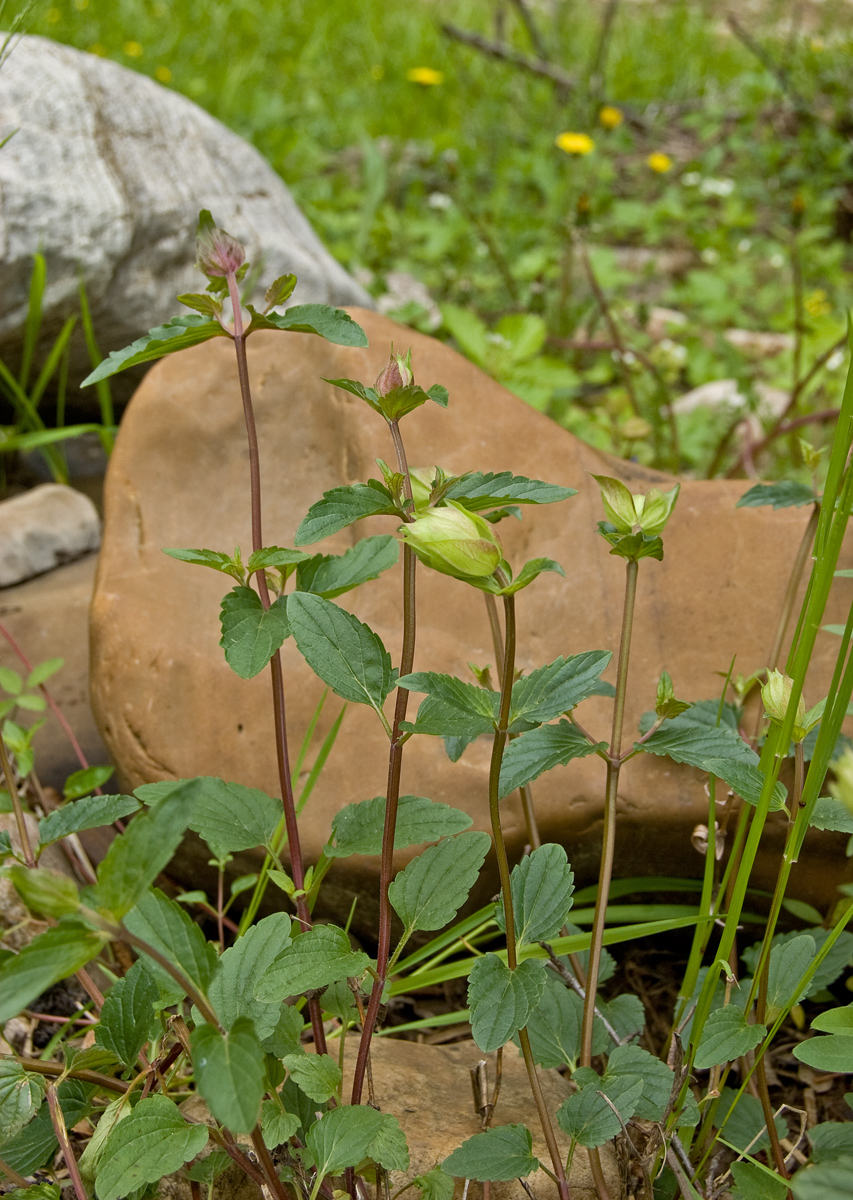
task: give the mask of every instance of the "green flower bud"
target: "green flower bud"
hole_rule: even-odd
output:
[[[428,507],[437,470],[436,466],[431,468],[410,468],[409,472],[411,483],[415,510],[424,509]]]
[[[600,488],[603,505],[608,519],[619,533],[641,532],[649,536],[659,535],[665,527],[674,508],[680,489],[680,483],[665,493],[654,487],[645,494],[632,495],[621,481],[607,476],[593,475]]]
[[[853,749],[847,748],[841,756],[832,763],[832,769],[836,777],[835,781],[828,784],[828,790],[833,797],[843,802],[853,812]]]
[[[458,578],[484,578],[493,574],[502,561],[502,548],[493,526],[481,517],[468,511],[461,505],[451,501],[446,507],[429,508],[417,515],[415,521],[402,527],[400,531],[402,537],[424,564],[442,573]]]
[[[767,682],[761,687],[761,696],[766,715],[770,720],[780,724],[784,721],[791,699],[794,683],[792,678],[775,669],[768,672]],[[798,703],[795,724],[792,736],[795,742],[802,741],[808,731],[804,726],[806,715],[805,701],[801,694]]]

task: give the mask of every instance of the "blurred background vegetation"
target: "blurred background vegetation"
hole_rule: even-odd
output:
[[[286,181],[329,249],[394,317],[449,341],[521,397],[597,447],[697,477],[726,474],[811,480],[816,459],[800,437],[819,447],[829,438],[843,380],[853,225],[853,84],[849,0],[741,0],[735,13],[714,0],[105,0],[56,0],[31,6],[26,29],[120,62],[187,96],[257,146]],[[26,5],[14,0],[4,14],[10,19]]]

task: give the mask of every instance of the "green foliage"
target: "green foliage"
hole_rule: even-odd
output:
[[[0,961],[0,1024],[15,1016],[49,987],[77,971],[98,954],[106,940],[104,936],[77,922],[67,921],[37,936],[14,957]]]
[[[340,1098],[342,1075],[338,1064],[327,1054],[316,1054],[295,1053],[285,1056],[283,1061],[291,1077],[300,1089],[311,1099],[320,1104],[324,1103],[333,1097]]]
[[[38,1111],[44,1095],[45,1083],[41,1076],[27,1073],[19,1063],[8,1059],[1,1059],[0,1065],[0,1145],[12,1140]]]
[[[206,1125],[188,1125],[176,1104],[165,1096],[152,1095],[141,1100],[125,1118],[115,1125],[106,1141],[96,1179],[97,1200],[117,1200],[173,1172],[201,1152],[209,1137]]]
[[[295,540],[296,546],[312,544],[329,536],[368,516],[384,514],[398,515],[390,493],[384,485],[374,479],[365,484],[357,484],[334,488],[324,494],[321,500],[312,504],[297,530]]]
[[[515,922],[515,933],[518,946],[546,941],[556,936],[565,924],[571,906],[574,887],[574,877],[563,848],[555,844],[544,844],[524,857],[513,869],[511,876],[511,891]],[[498,911],[500,928],[506,928],[502,901]]]
[[[116,795],[87,796],[60,806],[39,822],[39,843],[43,846],[74,833],[103,826],[133,814],[140,808],[139,801],[134,796]]]
[[[523,1178],[539,1168],[539,1162],[532,1153],[532,1135],[525,1125],[516,1124],[491,1128],[468,1139],[445,1159],[441,1165],[442,1170],[457,1177],[482,1181],[507,1181],[517,1178]]]
[[[191,982],[204,992],[210,983],[217,960],[216,947],[208,942],[199,926],[195,924],[181,906],[169,898],[159,889],[152,889],[144,894],[132,911],[127,914],[124,923],[127,929],[167,958]],[[173,1004],[184,994],[161,965],[143,953],[142,959],[147,969],[171,998],[168,1002]]]
[[[281,952],[255,983],[255,998],[266,1003],[279,1002],[284,998],[298,994],[308,989],[321,988],[342,979],[361,976],[370,961],[365,953],[351,950],[349,939],[343,929],[330,925],[318,925],[294,938],[290,946]]]
[[[365,1106],[356,1107],[340,1106],[323,1114],[307,1132],[307,1147],[313,1158],[319,1178],[341,1174],[345,1168],[356,1165],[369,1154],[370,1145],[378,1135],[383,1125],[383,1114]]]
[[[11,1140],[3,1142],[2,1154],[3,1162],[23,1176],[27,1176],[51,1162],[59,1148],[47,1103],[43,1103],[35,1116]],[[94,1087],[75,1079],[66,1079],[57,1086],[57,1097],[67,1129],[72,1127],[91,1113]]]
[[[577,1070],[574,1077],[581,1087],[564,1101],[557,1113],[557,1119],[561,1128],[575,1142],[590,1149],[600,1146],[618,1134],[624,1124],[634,1113],[643,1095],[644,1087],[642,1078],[636,1075],[618,1075],[609,1080],[601,1080],[590,1068],[585,1068],[582,1083]]]
[[[737,507],[751,507],[772,506],[774,510],[789,507],[799,507],[816,502],[819,498],[812,489],[800,483],[790,480],[782,480],[771,484],[756,484],[743,494],[737,503]]]
[[[114,984],[106,998],[95,1034],[96,1045],[112,1052],[120,1062],[129,1067],[135,1063],[140,1052],[151,1035],[153,1010],[158,997],[158,990],[152,978],[144,969],[141,963],[137,961],[126,975]]]
[[[250,587],[236,586],[222,599],[220,619],[222,632],[220,640],[228,664],[241,678],[250,679],[263,670],[291,632],[288,616],[288,597],[279,597],[265,610],[258,594]]]
[[[524,1028],[541,997],[545,980],[545,969],[541,961],[532,959],[523,960],[513,971],[495,953],[489,953],[475,960],[469,973],[468,1002],[471,1013],[472,1036],[481,1050],[487,1052],[499,1049],[520,1029]]]
[[[228,336],[217,321],[195,313],[178,316],[155,328],[120,351],[114,351],[84,379],[82,386],[87,387],[129,368],[157,360],[165,355],[197,345],[216,337]]]
[[[330,600],[368,581],[376,579],[382,573],[396,564],[399,556],[399,544],[391,535],[379,535],[362,539],[342,555],[318,555],[304,558],[297,567],[297,588]]]
[[[436,841],[461,832],[469,827],[473,821],[467,814],[451,806],[422,797],[405,795],[399,797],[394,842],[395,849],[401,849],[410,845]],[[354,854],[377,855],[381,852],[386,806],[385,796],[381,796],[344,807],[334,816],[330,841],[323,849],[327,857],[344,857]]]
[[[542,773],[558,765],[565,765],[576,758],[583,757],[606,747],[606,743],[591,744],[578,728],[567,720],[561,720],[557,724],[546,725],[523,734],[509,743],[505,751],[501,768],[499,789],[501,798],[539,777]]]
[[[436,930],[449,923],[467,898],[490,846],[490,837],[482,832],[467,831],[428,847],[422,854],[415,858],[395,877],[389,888],[389,899],[409,935],[416,930]]]
[[[730,1004],[711,1013],[706,1022],[694,1061],[696,1069],[703,1069],[731,1061],[753,1050],[767,1033],[766,1026],[759,1024],[750,1024],[742,1010],[736,1004]]]
[[[225,1034],[209,1023],[198,1025],[190,1037],[197,1088],[215,1119],[236,1133],[250,1133],[258,1122],[265,1083],[263,1052],[251,1018],[239,1017]]]
[[[247,334],[262,329],[267,329],[317,334],[332,343],[344,346],[367,347],[367,338],[360,326],[343,310],[320,304],[308,304],[291,307],[283,313],[270,312],[259,314],[251,304],[247,306],[251,319]]]

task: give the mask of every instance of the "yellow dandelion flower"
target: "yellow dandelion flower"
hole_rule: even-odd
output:
[[[592,138],[585,133],[563,132],[555,140],[555,144],[566,153],[576,155],[587,155],[594,150],[595,144]]]
[[[407,79],[412,82],[425,86],[437,86],[444,82],[444,76],[442,72],[430,67],[416,67],[407,71]]]
[[[673,165],[672,159],[664,153],[660,152],[654,152],[647,157],[646,162],[649,168],[656,173],[663,174],[669,172]]]
[[[53,24],[58,23],[61,19],[61,11],[57,8],[53,7],[48,10],[46,15],[49,23]]]
[[[137,41],[127,41],[123,47],[123,51],[126,56],[133,58],[138,58],[142,56],[144,52],[142,45]]]
[[[172,72],[167,66],[162,65],[157,67],[154,73],[157,80],[160,82],[165,84],[171,82],[172,78]]]
[[[370,74],[373,79],[377,81],[383,79],[385,72],[385,68],[380,64],[374,64],[370,69]]]
[[[97,42],[88,47],[88,53],[99,56],[106,56],[107,52],[106,48],[101,43]]]
[[[600,110],[598,115],[599,123],[606,129],[613,129],[620,125],[624,120],[624,116],[621,110],[615,106],[605,105]]]

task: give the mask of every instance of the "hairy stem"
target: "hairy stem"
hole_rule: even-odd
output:
[[[88,1200],[87,1193],[80,1175],[79,1168],[69,1140],[64,1118],[56,1095],[55,1086],[49,1085],[46,1092],[46,1097],[52,1124],[78,1200]]]
[[[627,561],[626,566],[626,583],[610,749],[607,768],[605,802],[602,835],[603,840],[599,879],[592,931],[586,993],[583,1016],[580,1064],[587,1067],[591,1066],[593,1032],[598,978],[600,967],[607,905],[612,874],[615,839],[616,805],[621,764],[620,757],[637,580],[638,566],[637,561]]]
[[[263,1139],[259,1126],[251,1133],[252,1143],[265,1175],[271,1192],[279,1200],[291,1200],[287,1190],[281,1182],[268,1149]]]

